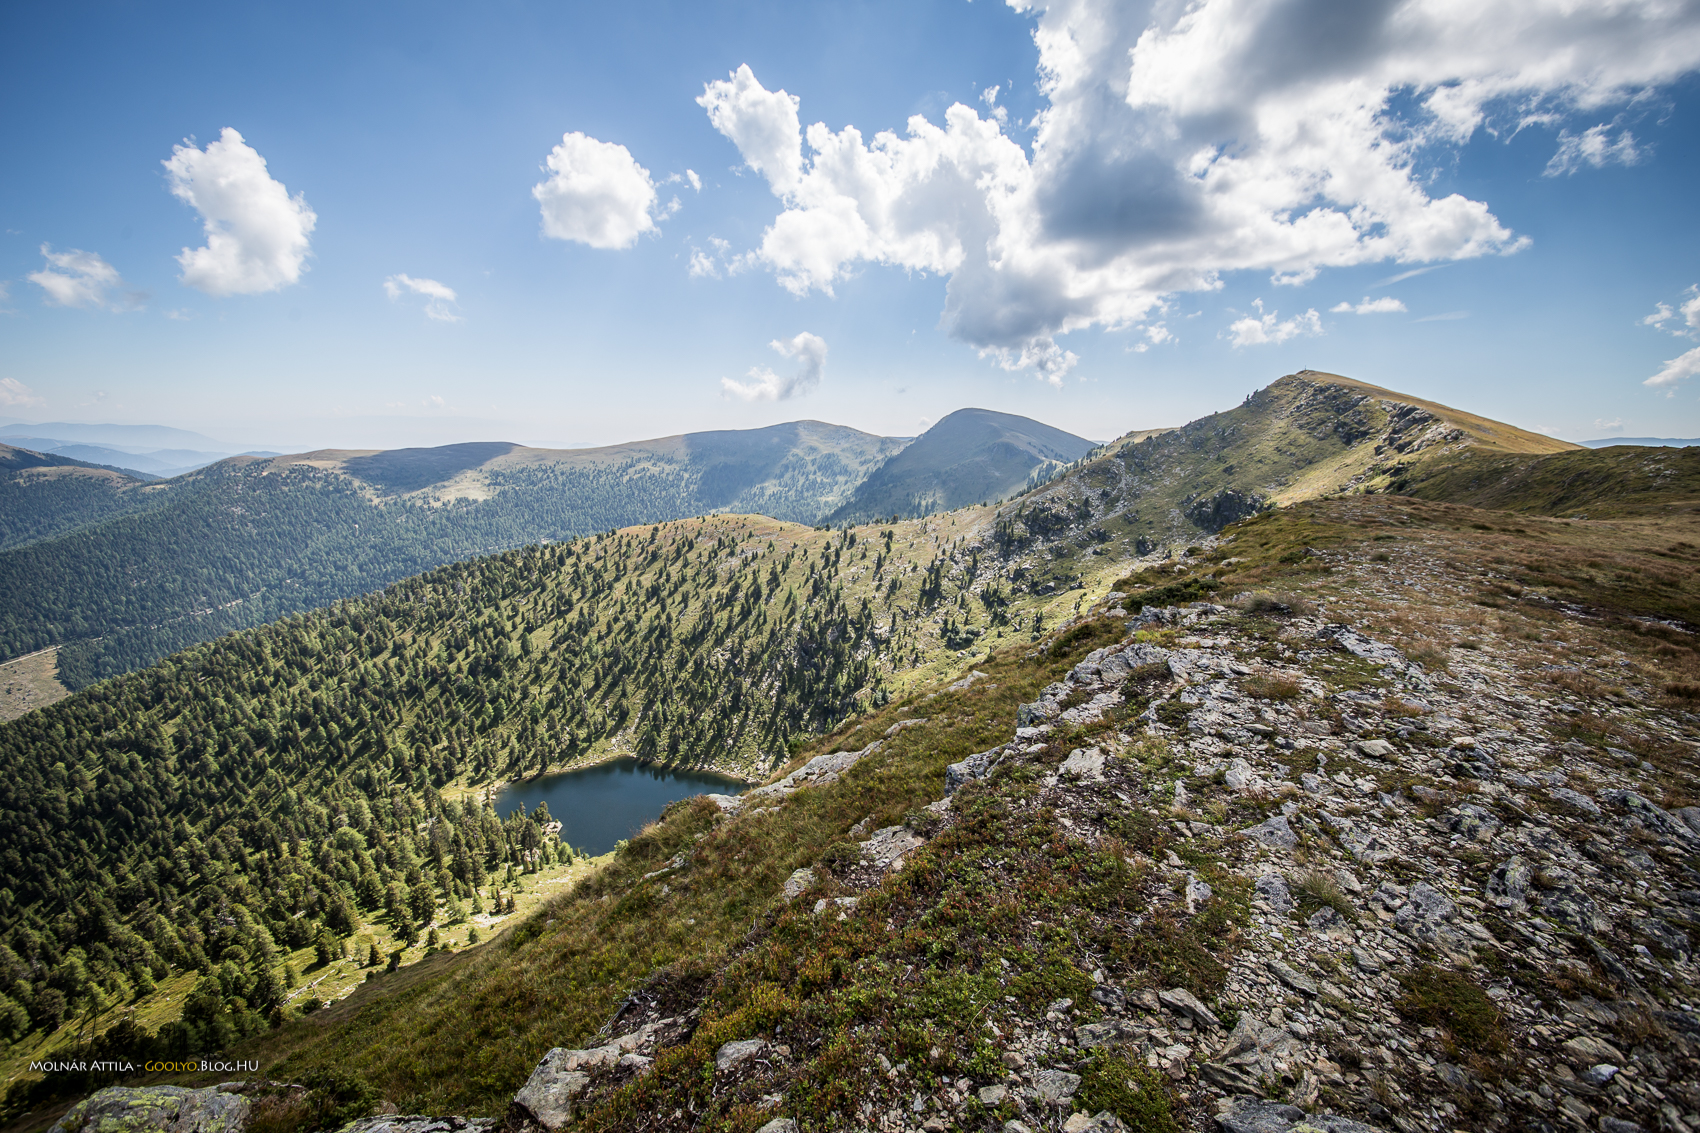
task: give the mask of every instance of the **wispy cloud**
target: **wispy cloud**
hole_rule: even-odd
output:
[[[1451,266],[1450,264],[1434,264],[1401,272],[1377,281],[1369,285],[1372,288],[1387,286]]]
[[[149,297],[146,291],[128,288],[118,271],[98,254],[78,249],[55,253],[45,242],[39,249],[49,265],[26,276],[46,293],[45,301],[52,305],[128,311],[141,309]]]
[[[809,332],[803,332],[788,340],[773,340],[769,346],[784,357],[796,359],[800,365],[792,375],[780,376],[767,367],[754,367],[747,373],[751,381],[741,383],[724,377],[721,382],[725,394],[746,401],[769,401],[786,400],[809,393],[820,384],[828,347],[823,339]]]
[[[1319,314],[1314,308],[1287,320],[1280,320],[1277,312],[1264,312],[1263,300],[1259,299],[1253,302],[1259,313],[1255,316],[1246,316],[1232,323],[1226,332],[1231,338],[1233,346],[1237,348],[1253,345],[1279,344],[1301,335],[1317,336],[1323,333]]]
[[[14,378],[0,378],[0,405],[13,408],[34,407],[42,407],[46,404],[45,400],[34,392],[29,386]]]
[[[1413,321],[1420,323],[1466,319],[1470,316],[1470,312],[1466,310],[1459,310],[1435,314],[1419,318]]]
[[[393,301],[407,294],[421,295],[427,298],[423,311],[432,320],[453,323],[463,321],[463,317],[449,309],[457,303],[456,293],[446,285],[430,278],[414,278],[402,272],[386,278],[383,285],[387,295]]]
[[[1359,303],[1355,305],[1348,301],[1344,301],[1330,309],[1330,313],[1354,313],[1360,315],[1384,313],[1399,313],[1407,311],[1405,304],[1391,295],[1373,299],[1366,297]]]

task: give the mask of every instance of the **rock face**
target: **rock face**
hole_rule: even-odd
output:
[[[53,1127],[50,1133],[239,1133],[244,1126],[251,1106],[247,1098],[219,1087],[192,1089],[165,1085],[142,1087],[108,1087],[74,1105]]]
[[[554,1133],[573,1125],[586,1107],[587,1097],[600,1094],[613,1084],[646,1070],[652,1061],[647,1053],[678,1027],[679,1019],[664,1018],[617,1037],[602,1046],[583,1049],[555,1048],[547,1053],[511,1103],[502,1125],[510,1133]],[[416,1133],[435,1133],[421,1130]]]

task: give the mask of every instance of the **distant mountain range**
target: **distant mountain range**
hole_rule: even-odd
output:
[[[545,449],[495,441],[385,450],[324,450],[284,456],[238,455],[169,479],[151,481],[69,455],[0,446],[0,660],[57,644],[61,679],[74,688],[132,669],[199,641],[375,590],[435,566],[530,544],[702,515],[750,513],[816,526],[912,517],[1028,495],[999,509],[992,543],[1005,555],[1077,532],[1086,554],[1135,553],[1196,538],[1270,506],[1337,492],[1405,492],[1456,497],[1506,484],[1500,505],[1605,506],[1563,468],[1592,469],[1584,448],[1340,376],[1304,371],[1279,380],[1236,407],[1176,429],[1139,431],[1104,446],[1027,418],[975,408],[953,412],[918,438],[882,437],[814,420],[759,429],[700,432],[588,449]],[[1047,554],[1024,585],[1069,586],[1070,557]],[[182,441],[177,431],[158,430],[132,439]]]
[[[46,454],[54,454],[97,465],[119,468],[145,479],[167,478],[197,469],[238,454],[234,447],[192,431],[152,425],[83,424],[52,422],[41,424],[12,423],[0,427],[0,444]],[[276,452],[252,450],[244,455],[276,456]]]
[[[1582,446],[1590,448],[1600,448],[1623,445],[1647,447],[1688,447],[1700,445],[1700,439],[1682,439],[1641,437],[1625,438],[1604,438],[1577,442]]]

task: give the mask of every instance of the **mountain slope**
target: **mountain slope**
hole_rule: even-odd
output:
[[[986,535],[1025,586],[1068,586],[1092,557],[1144,556],[1188,544],[1265,509],[1332,494],[1394,491],[1430,470],[1445,470],[1470,459],[1521,459],[1586,451],[1573,445],[1421,399],[1335,375],[1306,371],[1286,376],[1248,397],[1241,405],[1170,430],[1156,431],[1114,443],[1060,478],[998,509]]]
[[[605,865],[494,941],[367,980],[344,999],[231,1047],[275,1081],[316,1082],[410,1112],[529,1119],[510,1104],[546,1054],[630,1037],[625,1048],[582,1059],[572,1085],[576,1129],[754,1129],[782,1117],[808,1128],[1054,1127],[1108,1111],[1133,1130],[1249,1128],[1288,1130],[1299,1111],[1343,1115],[1377,1129],[1487,1130],[1610,1119],[1656,1128],[1665,1103],[1679,1115],[1700,1108],[1688,867],[1700,844],[1692,813],[1697,655],[1691,634],[1655,623],[1607,619],[1550,600],[1538,576],[1608,558],[1619,568],[1657,569],[1670,538],[1700,539],[1694,518],[1620,524],[1566,523],[1374,494],[1306,502],[1242,523],[1210,557],[1238,604],[1177,609],[1138,576],[1055,635],[972,662],[985,675],[913,688],[800,750],[776,776],[813,766],[803,785],[724,806],[705,799],[673,807]],[[302,805],[303,851],[248,852],[292,869],[354,853],[328,814]],[[405,831],[480,829],[459,806],[391,826],[346,804],[343,813],[401,851]],[[1583,1076],[1608,1055],[1626,1084],[1612,1091]],[[1583,670],[1603,662],[1615,676],[1609,688]],[[1675,581],[1692,605],[1700,586],[1689,574]],[[159,1051],[132,1032],[126,1054]]]
[[[421,928],[442,903],[445,922],[507,863],[528,867],[541,821],[500,824],[481,797],[491,781],[617,754],[759,776],[788,756],[792,741],[818,733],[958,658],[954,627],[973,604],[973,578],[948,561],[955,545],[949,520],[917,521],[880,531],[832,532],[752,516],[681,521],[456,564],[323,611],[220,638],[0,726],[0,1035],[27,1055],[68,1020],[173,981],[179,1009],[195,970],[230,959],[224,982],[169,1041],[188,1045],[241,1034],[286,996],[284,970],[328,932],[421,956]],[[417,822],[437,816],[449,825],[447,844],[420,833]],[[1000,609],[998,634],[1019,632],[1022,612]]]
[[[61,677],[73,688],[137,667],[198,641],[372,590],[446,562],[530,543],[741,508],[810,522],[845,498],[867,471],[907,443],[818,422],[799,422],[744,432],[706,432],[591,450],[542,450],[498,442],[386,451],[325,451],[274,458],[240,457],[148,487],[59,457],[14,456],[19,467],[2,485],[11,548],[0,553],[0,660],[59,644]]]
[[[980,409],[962,409],[947,415],[901,452],[885,462],[858,486],[851,498],[828,517],[828,523],[869,522],[888,516],[913,516],[949,510],[1010,495],[1023,489],[1035,476],[1083,457],[1094,447],[1092,442],[1028,418]]]
[[[144,481],[125,469],[88,463],[68,456],[40,452],[0,443],[0,551],[54,536],[85,525],[146,507],[145,497],[129,492]]]

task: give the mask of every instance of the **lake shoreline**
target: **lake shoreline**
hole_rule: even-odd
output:
[[[742,772],[719,764],[681,766],[654,761],[646,762],[629,753],[605,752],[551,767],[530,777],[493,780],[487,783],[463,788],[465,795],[471,797],[481,797],[487,793],[497,795],[511,787],[533,782],[554,775],[591,769],[625,759],[637,760],[641,766],[682,773],[695,773],[717,775],[743,784],[746,789],[761,784],[769,777],[753,778]]]
[[[658,818],[668,807],[687,799],[713,794],[740,795],[754,785],[749,780],[709,768],[673,766],[622,755],[585,761],[574,766],[523,779],[509,779],[498,786],[489,784],[481,793],[502,819],[518,810],[535,815],[538,806],[546,806],[549,818],[562,824],[556,836],[575,849],[595,855],[610,850]]]

